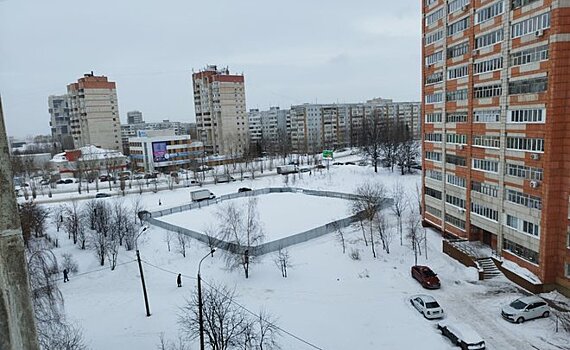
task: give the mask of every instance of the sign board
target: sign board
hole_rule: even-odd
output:
[[[165,141],[161,141],[163,142],[153,142],[152,144],[153,160],[155,162],[161,162],[166,161],[170,158],[167,152],[167,145]]]
[[[333,150],[323,150],[322,155],[323,159],[333,159]]]

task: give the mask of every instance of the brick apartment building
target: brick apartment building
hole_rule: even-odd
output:
[[[570,0],[423,0],[423,17],[422,122],[424,206],[423,222],[454,236],[481,241],[491,247],[503,258],[514,262],[536,274],[548,289],[555,285],[570,292],[570,215],[569,211],[570,165]]]

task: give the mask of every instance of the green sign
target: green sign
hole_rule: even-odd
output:
[[[323,150],[322,155],[323,159],[327,158],[332,159],[333,157],[333,151],[331,150]]]

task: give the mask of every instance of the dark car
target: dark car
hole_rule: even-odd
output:
[[[317,169],[325,169],[326,167],[326,166],[322,164],[319,164],[314,167]]]
[[[344,165],[344,163],[342,162],[336,162],[332,163],[332,165]]]
[[[416,265],[411,267],[411,273],[412,277],[418,281],[424,288],[431,289],[436,289],[440,288],[440,281],[435,273],[427,266]]]
[[[343,164],[348,165],[356,165],[356,163],[354,162],[348,161],[350,162],[346,162]]]
[[[252,190],[251,188],[243,187],[238,189],[238,193],[245,192],[253,191]]]
[[[103,193],[97,193],[95,196],[95,198],[105,198],[113,196],[111,194]]]

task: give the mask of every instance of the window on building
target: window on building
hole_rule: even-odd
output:
[[[494,85],[479,86],[474,88],[474,98],[489,98],[499,96],[502,94],[502,88],[501,84],[492,84]]]
[[[426,66],[429,66],[437,63],[443,60],[443,51],[438,51],[428,56],[426,56],[425,61]]]
[[[469,5],[470,1],[471,0],[453,0],[448,2],[448,14],[450,14],[460,10],[466,6]]]
[[[433,170],[434,169],[430,169],[426,170],[426,177],[430,178],[435,180],[442,181],[443,176],[441,171]]]
[[[513,10],[520,7],[527,5],[536,1],[539,1],[537,0],[511,0],[512,2],[512,8]]]
[[[438,71],[440,72],[436,72],[427,76],[425,80],[425,85],[428,85],[438,83],[442,81],[443,81],[443,71]]]
[[[472,143],[474,147],[475,146],[487,148],[500,148],[500,137],[498,136],[484,135],[473,135]]]
[[[470,42],[466,41],[459,44],[449,47],[446,51],[447,55],[447,59],[451,59],[452,58],[461,56],[469,52],[469,43]]]
[[[437,93],[426,95],[425,98],[425,102],[426,104],[430,104],[439,103],[443,101],[443,93],[441,92],[435,92]]]
[[[526,109],[508,110],[508,123],[545,123],[545,118],[546,110],[543,108],[534,108],[530,109]]]
[[[466,76],[469,74],[468,65],[452,68],[448,68],[447,73],[447,78],[448,80],[461,78]]]
[[[441,123],[442,121],[442,113],[429,113],[431,114],[426,114],[425,119],[425,123]]]
[[[446,141],[447,143],[456,144],[467,144],[467,136],[466,134],[446,133]]]
[[[439,0],[425,0],[425,5],[428,6],[438,1]]]
[[[469,27],[469,17],[466,17],[462,19],[448,25],[447,28],[447,35],[450,36],[463,31]]]
[[[463,123],[467,122],[467,113],[465,112],[456,112],[454,113],[450,113],[446,115],[446,123]]]
[[[445,159],[446,163],[451,164],[453,164],[459,166],[466,166],[466,158],[464,157],[454,155],[450,154],[446,154]]]
[[[518,191],[511,189],[507,189],[506,192],[507,201],[530,208],[535,209],[541,210],[541,198],[534,196]]]
[[[440,162],[442,154],[440,152],[426,151],[425,154],[425,158],[426,160],[430,160]]]
[[[434,198],[441,200],[442,198],[442,192],[431,188],[427,186],[425,186],[425,194]]]
[[[570,263],[565,263],[565,276],[566,278],[570,278]]]
[[[468,92],[468,89],[459,89],[461,90],[448,91],[446,94],[446,101],[452,102],[453,101],[465,100],[469,97],[467,96]]]
[[[446,194],[446,202],[452,205],[460,208],[465,209],[465,200],[463,199],[452,195]]]
[[[486,218],[496,222],[498,221],[498,211],[494,209],[488,207],[488,206],[474,202],[472,202],[471,205],[471,212],[478,215]]]
[[[442,214],[442,212],[441,210],[434,207],[433,206],[425,205],[425,208],[426,212],[430,214],[439,218],[441,218]]]
[[[473,158],[472,161],[472,169],[479,170],[487,172],[498,173],[499,162],[497,161],[482,159]]]
[[[480,9],[476,11],[475,18],[475,24],[482,23],[491,19],[503,13],[504,11],[504,5],[503,0],[500,1],[488,6]]]
[[[527,49],[510,54],[511,60],[511,66],[518,66],[530,63],[543,61],[548,60],[549,56],[549,52],[548,45],[544,45],[528,49]]]
[[[522,232],[535,237],[540,237],[540,225],[522,219],[510,214],[506,214],[506,220],[505,225],[520,232]]]
[[[540,138],[532,138],[516,137],[508,136],[506,139],[506,145],[507,149],[528,151],[539,152],[544,152],[544,139]]]
[[[456,217],[446,213],[445,215],[445,219],[446,223],[450,224],[462,230],[465,230],[465,221],[460,219]]]
[[[471,184],[471,190],[480,193],[493,197],[498,197],[498,186],[485,183],[483,183],[476,181],[472,181]]]
[[[494,31],[480,36],[475,38],[475,48],[478,49],[492,45],[493,45],[502,41],[503,39],[503,29],[499,29],[499,30]]]
[[[448,184],[463,188],[466,188],[466,179],[463,177],[458,176],[454,174],[447,174],[447,182]]]
[[[444,8],[442,7],[437,10],[431,13],[426,16],[425,21],[426,26],[428,26],[439,20],[444,17]]]
[[[427,142],[442,142],[442,134],[440,133],[425,133],[424,136],[424,140]]]
[[[511,38],[515,38],[523,36],[527,34],[534,33],[538,31],[546,29],[550,27],[550,11],[542,14],[526,19],[511,25]]]
[[[509,163],[506,164],[507,170],[507,175],[522,178],[531,180],[542,181],[543,177],[543,168],[538,168],[521,165]]]
[[[501,57],[498,57],[490,59],[483,61],[474,63],[473,66],[474,73],[475,75],[494,71],[499,70],[503,68],[503,58]]]
[[[445,30],[441,29],[434,32],[426,34],[425,39],[425,45],[429,45],[436,42],[441,40],[444,36],[444,31]]]
[[[500,118],[501,111],[499,110],[475,110],[474,113],[474,122],[485,123],[492,122],[490,123],[499,122]]]
[[[509,94],[517,94],[534,93],[538,93],[546,91],[548,86],[548,77],[539,77],[541,78],[536,78],[524,80],[520,80],[512,82],[509,82]]]
[[[508,251],[513,254],[518,256],[530,262],[535,264],[539,264],[539,253],[532,250],[516,243],[505,238],[503,240],[503,250]]]

